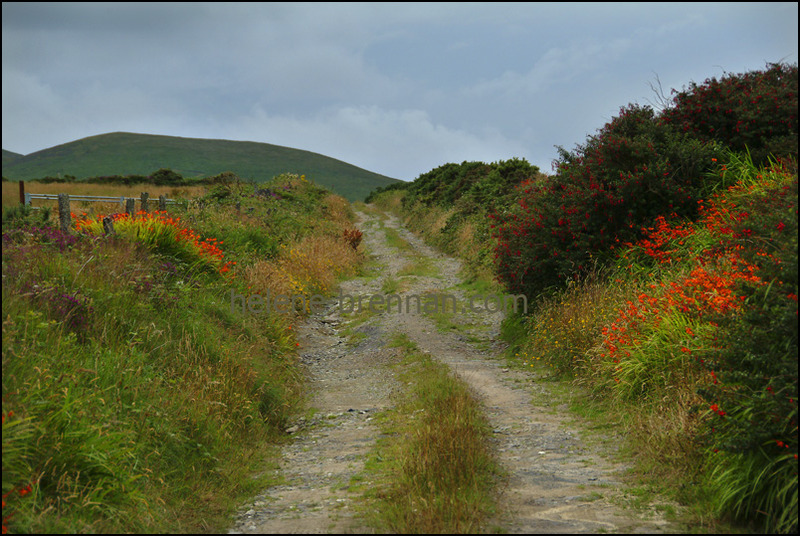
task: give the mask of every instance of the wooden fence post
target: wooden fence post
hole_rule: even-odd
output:
[[[71,226],[71,215],[69,197],[67,194],[58,194],[58,202],[60,226],[62,233],[69,233]]]
[[[135,199],[129,197],[126,201],[125,210],[129,217],[133,218],[135,211]]]
[[[113,217],[109,215],[104,217],[102,221],[105,235],[114,235],[115,233],[113,225]]]
[[[166,211],[166,198],[164,195],[160,195],[159,198],[159,211],[163,211],[162,212]]]
[[[20,204],[24,205],[25,203],[25,192],[24,181],[20,179],[19,184],[19,194]]]
[[[140,197],[141,201],[141,210],[145,212],[148,212],[148,202],[149,194],[146,192],[142,192]]]

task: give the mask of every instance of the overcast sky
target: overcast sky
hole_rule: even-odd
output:
[[[665,93],[712,77],[764,68],[767,62],[798,62],[798,3],[490,3],[225,4],[2,3],[2,148],[25,154],[88,136],[117,131],[264,142],[317,152],[392,177],[408,181],[444,163],[476,160],[491,162],[520,156],[549,173],[558,145],[573,149],[630,103],[656,103],[651,87],[659,79]]]

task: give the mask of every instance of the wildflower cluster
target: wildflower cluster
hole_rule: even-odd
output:
[[[12,489],[2,495],[2,534],[8,534],[8,523],[13,516],[14,512],[7,513],[10,508],[9,502],[14,498],[22,498],[30,495],[33,491],[33,487],[29,484],[22,487]],[[5,421],[5,416],[3,418]]]
[[[119,213],[111,215],[116,234],[150,246],[165,254],[172,255],[195,266],[212,268],[223,274],[229,271],[236,263],[232,261],[226,262],[221,246],[223,242],[213,238],[203,238],[191,229],[182,226],[179,218],[172,218],[165,212],[150,213],[141,211],[132,217],[125,213]],[[103,233],[103,215],[93,218],[79,217],[73,214],[77,230],[90,234],[99,235]]]
[[[76,244],[78,240],[76,236],[66,233],[55,227],[47,225],[36,225],[29,224],[18,227],[15,227],[3,232],[3,243],[10,242],[21,243],[29,241],[34,243],[50,245],[60,252],[63,252]]]
[[[674,369],[690,369],[689,375],[696,375],[698,366],[705,367],[707,357],[716,347],[709,347],[709,333],[714,333],[712,317],[740,312],[744,298],[733,292],[740,281],[762,284],[753,266],[732,262],[723,255],[714,260],[706,259],[704,265],[697,266],[688,273],[669,282],[651,283],[648,292],[640,292],[634,302],[630,300],[619,310],[615,320],[602,330],[601,357],[607,362],[618,391],[626,398],[640,397],[653,388],[666,387],[675,381]],[[716,372],[709,367],[706,379],[716,384]]]
[[[700,218],[692,225],[659,220],[629,254],[650,257],[660,277],[618,311],[614,321],[604,328],[596,356],[603,362],[614,390],[628,400],[642,400],[655,388],[688,385],[697,390],[697,402],[708,428],[698,437],[714,457],[730,456],[715,462],[720,468],[714,476],[720,486],[745,469],[734,469],[739,462],[754,472],[734,494],[726,494],[726,501],[738,500],[736,510],[745,516],[766,515],[767,527],[793,526],[780,512],[793,509],[796,524],[796,504],[776,491],[796,484],[797,436],[798,273],[797,256],[797,177],[779,165],[749,173],[748,179],[699,204]]]
[[[78,291],[70,291],[56,284],[48,282],[41,283],[25,283],[20,290],[23,294],[36,303],[43,309],[48,312],[51,318],[59,319],[66,329],[76,334],[82,341],[85,337],[94,311],[90,298],[83,295]]]
[[[729,201],[723,211],[714,211],[714,218],[709,217],[709,226],[727,238],[725,247],[736,252],[740,267],[757,266],[761,285],[744,277],[735,288],[738,298],[748,304],[739,315],[716,314],[711,319],[720,326],[719,349],[714,356],[714,364],[720,371],[719,379],[726,389],[717,384],[701,392],[708,400],[723,401],[729,408],[729,418],[716,429],[716,447],[732,451],[747,451],[767,445],[774,449],[778,441],[789,446],[791,454],[797,455],[797,343],[798,339],[797,316],[798,273],[797,260],[797,180],[780,169],[772,169],[772,179],[787,179],[759,190],[758,185],[730,190],[739,197]],[[728,214],[727,222],[721,217],[721,213]]]

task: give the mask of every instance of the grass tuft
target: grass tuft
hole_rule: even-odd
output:
[[[449,372],[447,366],[422,353],[405,336],[397,335],[392,345],[403,350],[403,358],[397,369],[398,376],[405,386],[396,406],[380,417],[385,438],[380,440],[367,469],[380,483],[367,493],[368,521],[379,530],[403,533],[469,533],[479,531],[484,521],[494,510],[494,490],[501,472],[488,443],[490,432],[481,408],[465,384]]]

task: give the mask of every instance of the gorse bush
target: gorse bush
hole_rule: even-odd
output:
[[[467,270],[477,273],[489,271],[492,263],[490,250],[487,245],[492,237],[486,215],[510,204],[517,185],[525,181],[537,181],[543,178],[537,167],[522,159],[514,158],[489,164],[478,162],[448,163],[422,175],[399,192],[387,189],[374,197],[377,203],[390,204],[402,209],[405,222],[412,231],[423,233],[430,242],[448,253],[459,255],[467,261]]]
[[[515,187],[523,181],[540,176],[538,167],[532,165],[523,159],[514,158],[489,164],[481,162],[448,163],[419,176],[416,180],[406,187],[407,193],[403,200],[404,207],[412,207],[416,202],[427,206],[435,205],[446,207],[459,203],[460,212],[472,212],[476,210],[491,210],[495,207],[505,205],[509,196],[513,194]]]
[[[641,228],[648,225],[661,215],[695,216],[698,197],[705,187],[704,178],[722,152],[717,146],[700,142],[668,125],[660,123],[651,108],[632,105],[621,110],[619,115],[572,153],[562,150],[556,174],[536,183],[530,182],[519,185],[517,202],[506,211],[489,216],[494,220],[496,273],[511,292],[537,296],[546,289],[587,273],[597,260],[605,260],[620,243],[632,241],[639,237]]]
[[[383,187],[379,187],[369,193],[364,199],[364,203],[373,203],[380,194],[388,192],[404,190],[407,189],[410,183],[408,182],[401,182],[397,183],[393,183]]]
[[[766,163],[769,156],[785,156],[796,154],[798,143],[798,65],[769,64],[766,69],[739,74],[727,74],[721,78],[706,79],[702,84],[692,82],[687,89],[675,93],[661,117],[662,122],[671,124],[701,140],[715,140],[736,151],[749,151],[756,165]]]

